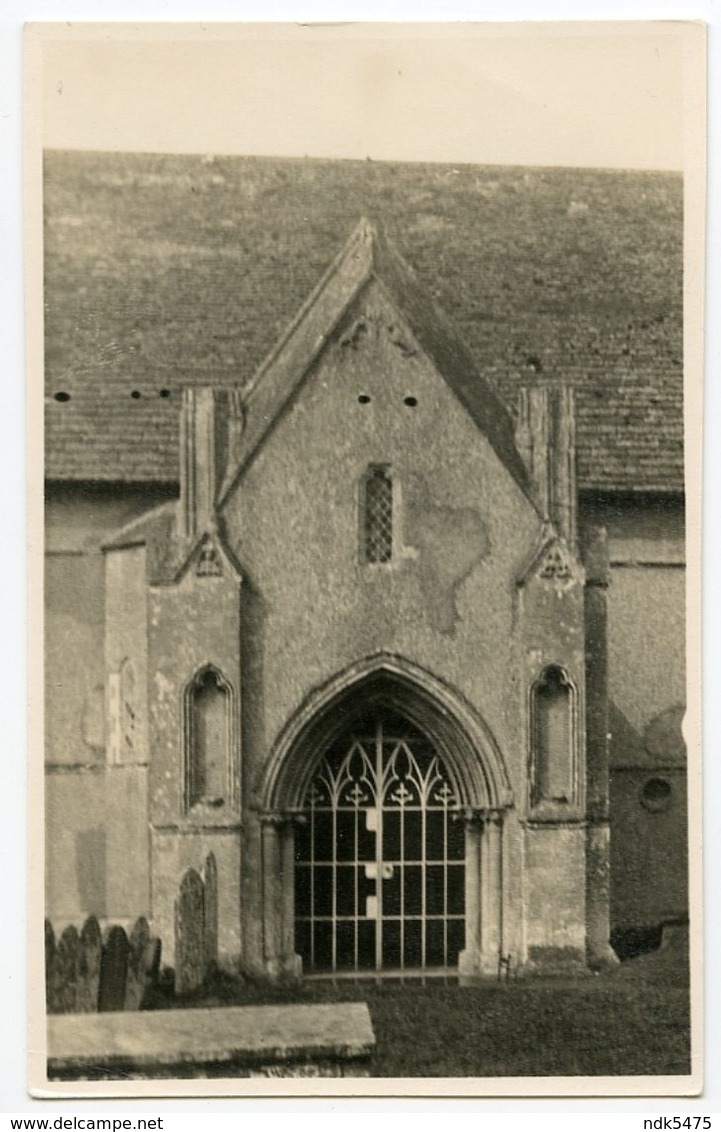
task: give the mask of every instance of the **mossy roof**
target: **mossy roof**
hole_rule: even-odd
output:
[[[324,160],[91,153],[48,151],[45,164],[46,474],[52,480],[171,482],[177,478],[179,389],[188,383],[247,386],[364,215],[378,225],[471,360],[468,372],[496,391],[512,417],[520,386],[541,382],[570,382],[577,390],[579,484],[584,490],[680,492],[683,488],[682,274],[682,178],[668,173],[406,164]]]

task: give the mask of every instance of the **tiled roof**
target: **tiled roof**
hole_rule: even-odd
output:
[[[494,385],[513,412],[519,386],[539,381],[570,381],[577,388],[579,479],[582,489],[679,491],[683,486],[682,358],[682,181],[674,174],[249,158],[97,154],[49,152],[46,157],[46,470],[50,479],[117,481],[171,481],[177,477],[179,388],[186,383],[247,384],[365,213],[378,222],[465,343],[478,371]]]

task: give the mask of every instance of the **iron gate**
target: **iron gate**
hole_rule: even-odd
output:
[[[405,719],[389,712],[378,712],[364,719],[332,744],[320,761],[305,799],[305,821],[296,832],[295,896],[296,949],[307,972],[377,972],[455,969],[465,936],[465,852],[463,823],[456,820],[460,800],[440,757],[426,737]]]

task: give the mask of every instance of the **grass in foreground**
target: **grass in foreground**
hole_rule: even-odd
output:
[[[520,979],[471,987],[410,983],[306,983],[290,987],[275,987],[221,977],[201,993],[183,998],[160,998],[148,1005],[161,1008],[322,1002],[365,1001],[369,1006],[378,1045],[369,1070],[372,1077],[435,1077],[681,1075],[690,1072],[688,969],[686,957],[674,948],[625,963],[609,973],[572,979]]]

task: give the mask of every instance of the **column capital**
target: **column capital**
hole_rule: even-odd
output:
[[[505,812],[503,808],[490,808],[484,811],[484,819],[487,824],[498,826],[502,824]]]
[[[503,822],[504,808],[470,807],[463,807],[455,812],[454,819],[461,821],[468,826],[476,825],[484,828],[488,824],[499,825]]]
[[[307,820],[305,813],[299,810],[278,810],[274,811],[260,811],[258,815],[259,820],[262,826],[266,826],[278,829],[295,824],[304,824]]]
[[[464,807],[453,813],[453,820],[458,821],[462,821],[465,826],[482,826],[484,821],[484,812],[482,809],[470,807]]]
[[[261,811],[258,816],[261,825],[265,827],[277,828],[283,824],[283,814],[279,811]]]

